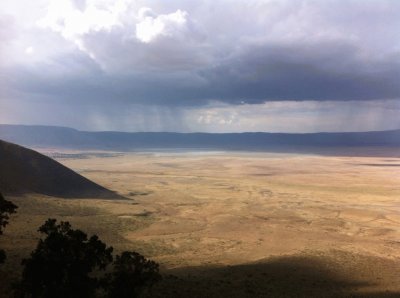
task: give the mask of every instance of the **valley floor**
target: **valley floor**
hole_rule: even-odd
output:
[[[125,196],[128,200],[60,199],[34,195],[10,198],[19,208],[0,243],[8,251],[9,259],[2,272],[17,277],[20,259],[28,254],[34,247],[38,237],[36,229],[48,216],[70,221],[73,226],[99,235],[101,239],[118,250],[136,250],[161,264],[163,272],[174,275],[165,279],[147,296],[154,297],[337,297],[343,296],[400,297],[400,158],[370,157],[333,157],[310,155],[255,153],[206,152],[103,154],[83,154],[75,152],[63,152],[55,157],[59,161],[83,175]]]

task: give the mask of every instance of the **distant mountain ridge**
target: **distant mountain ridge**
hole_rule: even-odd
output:
[[[6,194],[14,194],[35,193],[58,197],[67,198],[124,198],[116,193],[105,188],[80,175],[56,161],[33,150],[0,140],[0,191]]]
[[[270,150],[281,149],[285,150],[306,148],[353,147],[369,147],[373,146],[400,147],[400,130],[361,132],[320,133],[265,133],[261,132],[237,133],[183,133],[161,132],[137,132],[133,133],[125,132],[88,132],[64,127],[40,126],[8,125],[2,124],[0,128],[0,138],[15,143],[32,147],[58,147],[76,149],[86,149],[132,151],[143,149],[166,149],[181,148],[204,149],[233,150]]]

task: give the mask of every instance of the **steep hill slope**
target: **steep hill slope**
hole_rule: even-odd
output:
[[[20,194],[27,193],[38,193],[52,196],[68,198],[122,198],[121,196],[95,183],[64,166],[56,161],[37,152],[17,145],[0,140],[0,188],[2,192],[10,194],[16,193]]]

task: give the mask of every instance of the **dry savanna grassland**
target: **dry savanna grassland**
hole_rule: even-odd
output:
[[[9,257],[4,267],[8,281],[19,275],[19,261],[33,249],[39,236],[36,229],[49,217],[70,221],[74,228],[97,234],[117,251],[135,250],[160,263],[165,279],[145,295],[152,297],[400,297],[400,159],[380,157],[341,157],[309,155],[232,152],[186,152],[99,154],[65,151],[43,150],[60,162],[88,178],[125,196],[127,200],[62,199],[31,194],[20,197],[7,197],[20,207],[6,229],[1,241]]]

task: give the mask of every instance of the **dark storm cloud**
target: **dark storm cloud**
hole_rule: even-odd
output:
[[[250,103],[258,103],[271,100],[355,100],[388,99],[400,97],[400,60],[389,58],[379,61],[370,60],[364,61],[360,56],[360,50],[351,45],[330,42],[308,45],[303,44],[287,46],[283,45],[255,46],[247,48],[243,53],[226,61],[213,69],[203,72],[204,77],[208,78],[213,86],[213,93],[225,101],[232,103],[239,103],[243,101]]]
[[[306,45],[261,45],[253,45],[211,67],[205,67],[199,70],[186,70],[166,72],[156,70],[151,72],[139,71],[124,72],[110,75],[91,59],[82,53],[72,56],[62,56],[52,60],[50,65],[45,65],[30,69],[18,69],[13,74],[16,87],[23,91],[55,96],[60,100],[115,101],[125,101],[137,103],[186,106],[207,104],[211,100],[218,100],[229,104],[260,103],[267,101],[294,100],[356,100],[391,99],[400,97],[400,63],[392,57],[378,61],[371,60],[365,61],[360,57],[359,49],[353,46],[335,42]],[[40,69],[48,69],[41,73]]]
[[[400,18],[400,6],[392,1],[347,1],[343,3],[319,1],[256,1],[234,5],[229,2],[213,3],[206,1],[196,4],[177,1],[166,7],[161,3],[153,3],[158,12],[129,1],[111,2],[98,7],[94,1],[71,1],[54,1],[45,16],[42,10],[33,21],[37,28],[28,30],[20,24],[19,37],[25,43],[18,57],[13,44],[10,53],[17,61],[3,66],[3,77],[12,79],[8,86],[17,91],[40,94],[53,100],[74,100],[108,102],[124,102],[179,106],[193,106],[206,104],[211,100],[233,104],[288,100],[362,100],[399,98],[400,55],[395,26]]]

